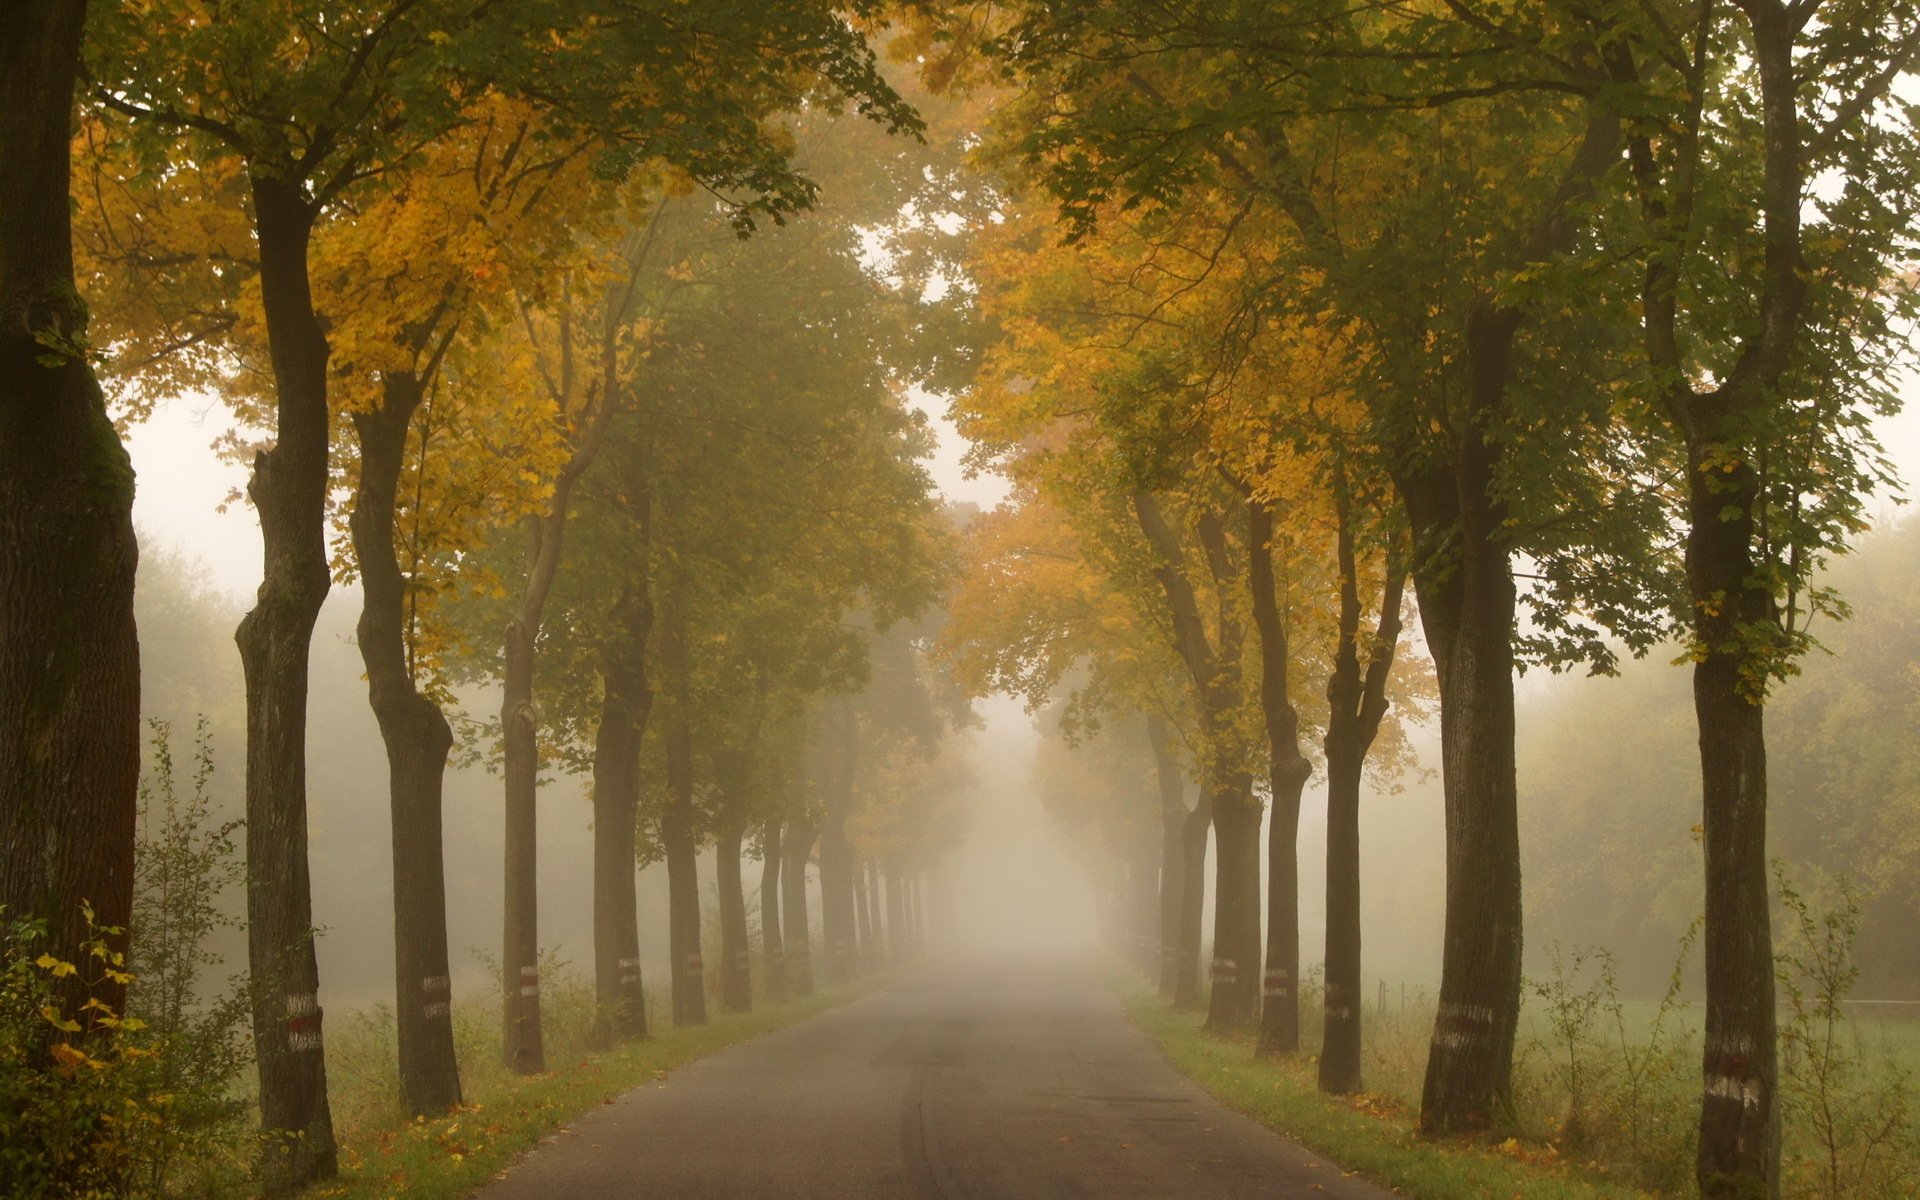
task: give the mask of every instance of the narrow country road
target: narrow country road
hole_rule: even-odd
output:
[[[1221,1106],[1171,1068],[1088,967],[944,962],[859,1001],[683,1068],[662,1083],[637,1090],[579,1120],[476,1195],[481,1200],[614,1200],[618,1198],[965,1198],[1284,1197],[1383,1200],[1389,1195]]]

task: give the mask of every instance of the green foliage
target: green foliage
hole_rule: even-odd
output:
[[[87,1200],[124,1194],[139,1176],[137,1155],[140,1127],[155,1115],[144,1085],[143,1049],[114,1035],[117,1027],[133,1028],[95,998],[77,1004],[71,982],[95,983],[111,972],[125,974],[106,940],[120,931],[93,926],[89,910],[89,938],[82,963],[64,962],[43,951],[44,929],[11,921],[0,911],[0,1194],[24,1200]]]
[[[252,1156],[245,1124],[251,1106],[235,1086],[250,1060],[244,977],[218,992],[205,975],[223,961],[210,942],[233,921],[224,914],[223,893],[243,878],[230,823],[214,824],[210,816],[211,745],[205,722],[199,726],[191,776],[182,780],[176,771],[169,725],[152,722],[150,770],[142,785],[129,956],[112,949],[124,931],[92,925],[84,961],[69,964],[37,951],[43,936],[34,928],[6,924],[0,946],[0,1194],[30,1200],[88,1197],[203,1198],[241,1194]],[[104,982],[127,987],[125,1009],[118,1013],[94,993]]]
[[[1846,1007],[1860,974],[1853,958],[1861,910],[1858,895],[1844,876],[1838,881],[1836,906],[1821,913],[1792,883],[1782,863],[1775,862],[1775,877],[1788,928],[1777,956],[1778,976],[1785,1009],[1780,1034],[1785,1112],[1791,1133],[1782,1168],[1795,1194],[1827,1200],[1909,1197],[1920,1182],[1920,1117],[1913,1100],[1914,1070],[1887,1055],[1876,1061]]]
[[[131,938],[129,1012],[145,1024],[144,1049],[151,1057],[143,1084],[151,1090],[152,1113],[137,1151],[142,1195],[205,1196],[247,1168],[247,1158],[235,1144],[250,1107],[233,1089],[252,1056],[246,1029],[248,1005],[244,972],[223,991],[216,991],[207,976],[225,961],[210,943],[221,931],[238,927],[229,907],[245,873],[235,840],[240,821],[213,822],[209,792],[213,771],[213,747],[205,719],[197,725],[191,778],[180,780],[173,760],[172,729],[165,721],[151,721],[150,771],[142,786]]]

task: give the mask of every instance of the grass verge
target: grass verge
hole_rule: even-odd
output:
[[[1153,994],[1129,980],[1118,985],[1132,1021],[1158,1043],[1172,1064],[1220,1101],[1339,1164],[1418,1200],[1487,1200],[1504,1196],[1529,1200],[1635,1200],[1652,1195],[1561,1159],[1553,1147],[1510,1139],[1501,1142],[1429,1141],[1417,1137],[1413,1111],[1394,1098],[1370,1094],[1336,1099],[1318,1092],[1312,1058],[1255,1060],[1252,1037],[1219,1036],[1202,1031],[1200,1014],[1166,1008]]]
[[[469,1103],[449,1116],[344,1128],[341,1133],[339,1178],[301,1193],[303,1200],[389,1200],[456,1200],[485,1184],[550,1133],[597,1106],[703,1056],[797,1022],[853,1000],[885,982],[879,977],[848,985],[823,987],[813,996],[739,1015],[717,1014],[707,1026],[666,1029],[649,1038],[604,1052],[575,1055],[571,1061],[540,1075],[521,1077],[493,1073],[469,1081]]]

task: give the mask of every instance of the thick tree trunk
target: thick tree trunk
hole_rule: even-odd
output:
[[[760,917],[768,999],[774,1003],[784,1002],[787,997],[786,965],[784,960],[781,918],[782,833],[780,821],[768,821],[763,834],[762,869],[760,892]]]
[[[1295,1054],[1300,1048],[1298,983],[1300,951],[1298,882],[1298,827],[1302,792],[1311,774],[1311,765],[1298,747],[1299,717],[1289,692],[1290,638],[1281,613],[1272,560],[1273,519],[1266,502],[1249,501],[1249,584],[1251,607],[1259,638],[1261,667],[1260,699],[1268,749],[1268,770],[1273,812],[1269,823],[1266,962],[1261,991],[1261,1026],[1257,1054]]]
[[[1329,717],[1324,742],[1328,776],[1324,1031],[1318,1071],[1319,1088],[1332,1094],[1355,1094],[1362,1089],[1362,1024],[1363,1020],[1359,808],[1364,763],[1388,706],[1387,685],[1400,634],[1405,573],[1397,551],[1389,551],[1378,622],[1363,672],[1357,645],[1361,618],[1352,524],[1343,478],[1337,488],[1339,530],[1337,537],[1341,608],[1334,668],[1328,682]]]
[[[236,632],[245,679],[248,736],[246,791],[249,961],[255,998],[252,1012],[263,1130],[261,1177],[268,1192],[287,1191],[336,1174],[336,1149],[327,1097],[307,848],[305,757],[309,646],[314,623],[330,587],[325,506],[328,483],[329,427],[327,388],[328,342],[312,304],[307,251],[316,210],[298,184],[286,183],[256,167],[252,185],[260,262],[260,284],[276,387],[276,442],[256,456],[249,491],[259,519],[264,549],[263,580],[254,606]]]
[[[1251,1028],[1258,1019],[1262,953],[1261,930],[1260,830],[1262,811],[1244,772],[1230,771],[1211,783],[1216,875],[1214,943],[1206,1027],[1218,1030]]]
[[[752,1007],[751,955],[742,871],[742,847],[744,830],[735,822],[722,828],[716,834],[716,872],[723,957],[722,1009],[734,1013],[750,1012]]]
[[[605,1043],[648,1036],[637,917],[636,848],[642,743],[653,700],[644,657],[654,610],[643,578],[625,587],[609,615],[610,636],[602,652],[603,697],[593,762],[595,987],[599,1039]]]
[[[1757,579],[1751,551],[1759,478],[1744,458],[1727,470],[1727,438],[1695,436],[1691,441],[1687,580],[1695,611],[1695,640],[1703,652],[1694,669],[1693,688],[1701,763],[1706,887],[1705,929],[1706,1014],[1697,1177],[1703,1197],[1776,1196],[1779,1183],[1780,1126],[1774,972],[1767,851],[1767,762],[1760,683],[1741,634],[1772,620],[1772,598]]]
[[[1160,999],[1171,1002],[1175,998],[1180,967],[1181,917],[1184,890],[1185,832],[1189,815],[1185,806],[1185,779],[1179,764],[1172,731],[1158,715],[1147,718],[1148,736],[1155,762],[1161,814],[1160,865],[1158,908],[1158,954]]]
[[[1402,494],[1417,541],[1416,581],[1422,618],[1439,681],[1447,858],[1446,908],[1441,987],[1423,1094],[1420,1128],[1430,1135],[1484,1129],[1511,1106],[1511,1069],[1521,987],[1522,907],[1516,789],[1513,637],[1516,601],[1503,512],[1494,494],[1499,450],[1471,427],[1460,435],[1450,471],[1428,479],[1402,481]],[[1471,381],[1481,411],[1495,411],[1504,393],[1517,314],[1487,307],[1477,309],[1468,323]]]
[[[693,752],[690,733],[683,716],[677,717],[665,740],[668,803],[660,824],[669,878],[670,951],[674,1025],[679,1026],[706,1024],[705,973],[702,951],[700,896],[697,874],[697,838],[695,832]]]
[[[44,920],[49,936],[45,951],[64,961],[84,965],[89,932],[81,902],[90,902],[97,923],[124,929],[129,924],[139,771],[139,655],[132,608],[137,551],[130,515],[135,479],[84,353],[87,312],[74,287],[70,229],[70,136],[85,5],[81,0],[23,0],[0,7],[0,256],[0,632],[0,905],[7,921]],[[124,988],[108,979],[94,987],[73,976],[61,998],[72,1013],[93,997],[123,1013]],[[109,942],[124,953],[123,937]]]
[[[814,991],[811,948],[812,938],[806,877],[808,864],[816,834],[812,829],[791,826],[782,840],[783,864],[781,870],[783,945],[792,992],[800,996],[811,996]]]
[[[1181,839],[1182,864],[1181,871],[1182,888],[1180,902],[1174,1004],[1183,1008],[1201,1008],[1205,1002],[1201,972],[1204,932],[1203,922],[1206,892],[1206,861],[1212,826],[1212,806],[1210,798],[1203,788],[1197,805],[1187,816]]]
[[[394,870],[395,1008],[401,1102],[419,1117],[446,1112],[462,1103],[452,1024],[442,819],[442,787],[453,735],[443,712],[415,687],[407,634],[408,581],[398,560],[395,533],[397,494],[412,419],[424,395],[424,384],[414,375],[396,372],[385,376],[380,407],[353,416],[360,445],[360,473],[350,525],[363,591],[363,607],[356,633],[367,675],[370,705],[380,728],[389,764],[391,829]]]
[[[1327,735],[1328,805],[1325,956],[1325,1020],[1318,1072],[1319,1088],[1332,1094],[1350,1094],[1362,1091],[1362,1032],[1359,807],[1364,750],[1356,756],[1345,743],[1336,748],[1332,732]]]
[[[504,1016],[503,1060],[509,1069],[525,1075],[545,1070],[538,956],[537,818],[538,754],[533,678],[537,625],[516,616],[505,631],[502,717],[505,789],[503,978]]]

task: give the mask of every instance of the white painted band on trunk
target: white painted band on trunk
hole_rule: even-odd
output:
[[[532,985],[524,985],[519,990],[519,994],[523,997],[531,998],[539,996],[539,987]]]
[[[1762,1091],[1759,1082],[1730,1075],[1719,1075],[1709,1080],[1705,1089],[1708,1096],[1740,1103],[1744,1108],[1757,1108],[1761,1105]]]
[[[622,969],[631,969],[638,968],[640,964],[639,960],[635,958],[623,958],[618,960],[618,966]]]
[[[520,968],[519,973],[522,979],[537,978],[538,974],[538,970],[537,966],[527,965]]]
[[[450,1003],[446,1001],[437,1001],[424,1006],[422,1011],[425,1019],[432,1020],[450,1016]]]
[[[303,1030],[289,1034],[288,1043],[288,1050],[292,1053],[308,1053],[318,1051],[321,1047],[321,1037],[318,1030]]]
[[[314,992],[303,994],[288,994],[284,997],[285,1013],[288,1020],[312,1016],[318,1013],[317,996]]]
[[[423,993],[432,994],[450,991],[450,978],[446,976],[434,976],[421,979],[421,989]]]

